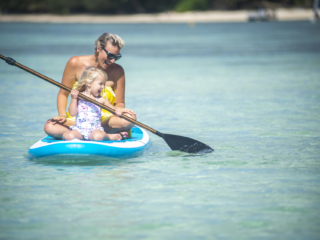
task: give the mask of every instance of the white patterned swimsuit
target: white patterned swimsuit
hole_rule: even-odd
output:
[[[93,130],[98,129],[102,131],[104,131],[103,127],[101,125],[101,111],[100,107],[90,102],[85,101],[81,98],[78,102],[78,113],[76,117],[76,121],[75,125],[70,128],[72,130],[76,130],[80,132],[85,140],[88,140],[89,136]]]

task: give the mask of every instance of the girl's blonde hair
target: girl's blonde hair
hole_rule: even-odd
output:
[[[124,44],[125,44],[122,38],[115,34],[109,33],[103,33],[95,42],[95,51],[97,51],[97,48],[101,49],[106,47],[107,43],[111,43],[113,46],[117,46],[119,49],[120,51]]]
[[[79,79],[75,84],[73,88],[79,91],[79,92],[83,92],[85,90],[86,84],[90,84],[94,82],[99,75],[100,75],[104,76],[105,80],[104,82],[108,81],[107,80],[107,74],[102,70],[92,66],[89,66],[84,69]]]

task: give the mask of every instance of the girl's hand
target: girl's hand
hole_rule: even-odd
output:
[[[126,113],[130,115],[136,115],[136,113],[129,109],[123,108],[119,108],[115,107],[115,111],[117,116],[120,116],[124,113]]]
[[[62,114],[63,115],[60,115],[48,120],[47,123],[52,122],[54,126],[56,123],[63,124],[67,121],[67,120],[66,116]]]
[[[75,89],[74,88],[71,92],[71,98],[73,99],[77,99],[79,94],[79,91]]]

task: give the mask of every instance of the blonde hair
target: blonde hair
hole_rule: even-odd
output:
[[[125,44],[122,38],[115,34],[109,33],[103,33],[95,42],[95,51],[97,51],[97,48],[101,49],[106,47],[107,43],[111,43],[113,46],[117,46],[121,51],[121,49]]]
[[[100,75],[104,76],[105,80],[104,82],[108,81],[107,80],[107,74],[102,70],[92,66],[88,66],[90,67],[86,67],[81,74],[81,75],[79,79],[75,84],[73,88],[74,89],[79,90],[77,91],[82,92],[85,90],[86,84],[90,84],[94,82],[99,75]]]

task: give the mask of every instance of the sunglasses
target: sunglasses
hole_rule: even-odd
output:
[[[107,56],[107,60],[108,58],[110,60],[115,59],[115,61],[119,60],[122,56],[120,53],[117,55],[110,53],[106,50],[107,49],[101,48],[106,52]]]

